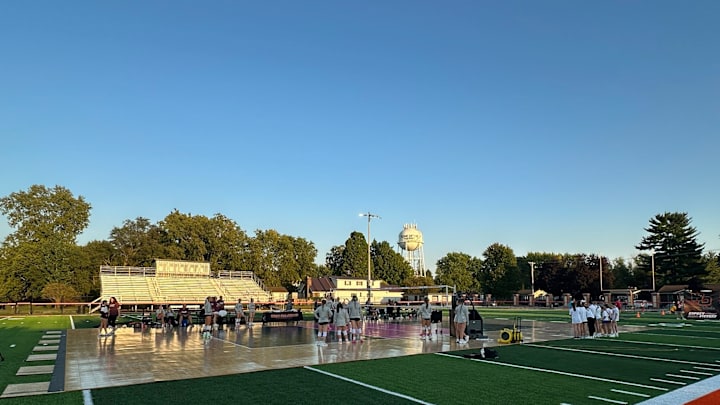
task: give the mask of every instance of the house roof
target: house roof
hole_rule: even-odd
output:
[[[336,288],[331,278],[329,277],[312,277],[309,288],[312,291],[331,291]]]

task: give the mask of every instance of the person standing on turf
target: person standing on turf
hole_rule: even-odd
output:
[[[108,314],[108,323],[111,328],[111,334],[114,335],[117,327],[116,324],[117,319],[120,315],[120,310],[121,306],[119,302],[117,301],[115,297],[111,297],[108,306],[109,311]]]
[[[362,315],[361,309],[357,295],[353,295],[351,300],[348,304],[347,309],[349,314],[350,320],[350,330],[351,340],[354,344],[358,339],[361,343],[362,341],[361,335],[362,331],[361,325],[360,323]]]
[[[469,310],[464,299],[455,307],[455,317],[454,315],[455,330],[457,338],[456,343],[465,344],[468,342],[465,332],[466,327],[469,317]]]
[[[616,305],[611,308],[612,315],[611,322],[612,333],[611,337],[617,337],[619,336],[618,329],[618,323],[620,316],[620,307],[619,309]]]
[[[590,305],[586,304],[587,321],[588,329],[588,338],[595,338],[595,321],[596,305],[593,301]]]
[[[418,311],[418,317],[420,318],[422,331],[421,335],[421,339],[427,339],[432,340],[431,329],[431,323],[432,309],[429,304],[429,298],[425,296],[424,302],[420,307]]]

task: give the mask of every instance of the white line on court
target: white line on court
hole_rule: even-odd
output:
[[[348,382],[385,393],[391,395],[422,404],[431,405],[433,404],[419,399],[402,394],[384,389],[376,386],[371,385],[355,380],[335,374],[331,373],[321,370],[313,368],[309,366],[305,366],[302,368],[316,372],[335,378]]]
[[[691,348],[697,349],[714,350],[720,350],[720,347],[695,346],[691,345],[684,345],[664,343],[645,342],[641,341],[621,340],[614,339],[611,341],[620,342],[638,344],[652,345],[659,346],[668,346],[672,347]]]
[[[540,344],[527,344],[526,346],[537,348],[543,348],[547,349],[569,351],[586,353],[629,358],[647,360],[676,363],[694,365],[706,365],[715,366],[714,364],[710,363],[697,362],[682,360],[667,359],[661,358],[625,354],[604,352],[591,350],[570,348],[555,346],[548,346]]]
[[[686,383],[668,380],[656,378],[650,378],[651,381],[661,382],[678,385],[686,385]]]
[[[468,359],[461,357],[444,353],[435,353],[436,355],[454,358],[464,360],[470,360],[494,365],[517,368],[548,373],[574,377],[618,384],[653,389],[663,391],[668,391],[667,388],[622,381],[603,378],[560,371],[512,364],[473,358]]]
[[[229,340],[218,338],[220,337],[215,337],[211,336],[211,339],[214,339],[229,343],[233,345],[247,349],[251,349],[249,347],[233,342]]]
[[[591,395],[592,396],[588,396],[588,398],[616,404],[626,405],[629,403],[627,402],[615,400],[610,399]]]
[[[71,325],[71,329],[74,330],[75,328],[74,319],[73,321],[73,316],[69,316],[70,321]]]
[[[84,405],[93,405],[93,402],[91,392],[91,391],[87,389],[82,391],[83,395],[83,399]]]
[[[700,372],[696,371],[688,370],[681,369],[680,372],[688,373],[700,375],[710,376],[714,375],[711,373]]]
[[[666,373],[666,376],[671,377],[682,378],[694,380],[700,380],[700,378],[699,377],[689,376],[680,375],[676,374]]]
[[[628,391],[617,389],[611,389],[610,391],[618,393],[636,396],[648,398],[651,395],[640,393],[639,393]]]

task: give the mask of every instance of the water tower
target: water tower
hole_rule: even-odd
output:
[[[417,229],[417,224],[405,224],[399,235],[398,245],[402,252],[403,256],[410,264],[414,272],[415,276],[425,277],[426,273],[424,261],[423,244],[424,244],[422,232]]]

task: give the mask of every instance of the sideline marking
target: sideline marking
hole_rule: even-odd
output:
[[[570,351],[586,353],[628,358],[648,360],[692,365],[715,366],[715,365],[711,363],[697,362],[682,360],[668,359],[644,356],[631,355],[627,354],[604,352],[592,350],[570,348],[555,346],[549,346],[541,344],[527,344],[527,346],[538,348],[543,348],[557,350]]]
[[[71,329],[74,330],[75,330],[75,326],[73,318],[73,316],[69,316],[70,321],[71,325]]]
[[[423,401],[419,399],[395,392],[391,391],[375,386],[371,385],[355,380],[335,374],[331,373],[321,370],[313,368],[309,366],[305,366],[302,368],[316,372],[335,378],[348,382],[385,393],[391,395],[422,404],[431,405],[433,404],[429,402]]]
[[[609,379],[605,378],[571,373],[556,370],[544,369],[533,367],[512,364],[473,358],[467,359],[462,357],[451,355],[444,353],[435,353],[436,355],[459,359],[464,360],[468,360],[486,363],[496,365],[523,369],[548,373],[574,377],[613,383],[618,384],[653,389],[661,391],[668,391],[668,388],[654,386],[642,384]]]
[[[591,395],[587,398],[594,399],[606,402],[613,403],[617,404],[626,405],[629,403],[627,402],[615,400],[610,399]]]
[[[84,405],[93,405],[93,402],[91,392],[91,391],[87,389],[82,391],[83,395],[83,399]]]
[[[641,344],[661,346],[666,346],[686,348],[702,349],[709,350],[713,350],[717,351],[720,350],[720,347],[710,347],[702,346],[684,345],[664,343],[645,342],[641,341],[623,340],[612,339],[614,340],[612,341],[629,343],[636,344]]]
[[[639,393],[628,391],[617,389],[611,389],[610,391],[618,393],[626,394],[631,395],[648,398],[650,397],[650,395]]]

